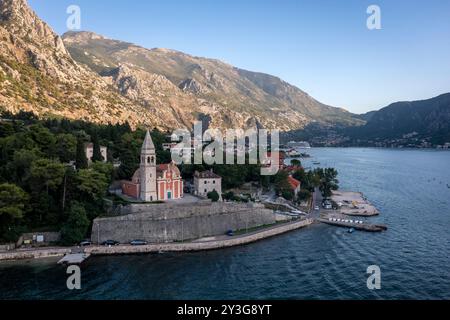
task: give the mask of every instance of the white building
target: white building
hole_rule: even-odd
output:
[[[86,144],[85,145],[85,153],[89,164],[92,163],[92,159],[94,151],[94,147],[93,143],[88,143]],[[103,162],[107,162],[107,147],[103,146],[100,146],[100,151],[103,158]]]
[[[197,196],[206,198],[209,193],[215,190],[219,195],[222,200],[222,177],[216,174],[211,170],[208,171],[200,172],[196,171],[194,175],[194,194]]]
[[[139,172],[140,176],[140,199],[147,202],[155,201],[158,199],[157,192],[157,186],[156,179],[157,181],[156,170],[156,154],[155,147],[151,138],[149,131],[147,130],[146,134],[141,151],[141,160]]]

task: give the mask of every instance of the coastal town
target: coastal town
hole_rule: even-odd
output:
[[[142,143],[136,148],[137,162],[128,169],[127,158],[122,155],[130,144],[129,139],[116,159],[107,146],[100,143],[98,130],[89,138],[79,139],[74,145],[75,161],[66,156],[67,163],[61,165],[62,174],[60,183],[64,183],[61,195],[63,203],[68,203],[67,175],[80,174],[86,181],[78,179],[83,191],[100,192],[95,202],[99,204],[98,213],[80,227],[80,221],[84,221],[83,208],[79,200],[69,208],[79,214],[75,221],[68,220],[58,232],[44,226],[37,231],[32,230],[16,235],[13,241],[0,246],[0,259],[4,260],[65,255],[61,262],[76,263],[91,255],[145,252],[206,250],[245,244],[318,223],[322,223],[347,228],[350,233],[355,230],[372,231],[385,231],[387,226],[369,224],[365,219],[380,213],[361,193],[338,191],[338,172],[333,168],[306,170],[302,165],[302,160],[311,158],[308,152],[310,145],[306,142],[290,142],[286,146],[268,153],[267,159],[276,159],[278,173],[273,176],[261,176],[258,168],[272,165],[269,160],[254,166],[249,165],[219,166],[177,165],[169,156],[176,144],[172,142],[173,136],[147,130],[141,130],[134,132]],[[103,180],[99,174],[107,172],[111,181],[103,186],[107,191],[96,190],[97,179]],[[34,119],[11,122],[22,127],[28,122],[35,123]],[[35,131],[38,127],[34,123],[27,130]],[[61,127],[61,122],[52,124]],[[44,126],[38,129],[43,133]]]

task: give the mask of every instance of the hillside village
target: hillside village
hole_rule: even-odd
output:
[[[0,187],[2,191],[2,241],[17,241],[23,233],[39,230],[60,232],[59,242],[72,245],[86,237],[95,218],[114,214],[116,208],[146,203],[178,203],[188,206],[205,201],[231,203],[261,203],[268,200],[286,202],[297,208],[306,207],[314,188],[318,186],[317,173],[305,172],[298,160],[291,165],[284,165],[284,153],[278,152],[280,171],[274,176],[260,176],[260,167],[269,164],[249,165],[177,165],[171,161],[170,149],[163,149],[171,140],[171,134],[155,130],[151,132],[140,129],[134,131],[127,125],[97,125],[80,121],[56,120],[39,120],[31,113],[20,113],[19,115],[3,114],[0,123],[0,140],[2,163],[0,167]]]

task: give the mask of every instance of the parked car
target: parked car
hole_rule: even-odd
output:
[[[226,235],[231,237],[235,235],[234,234],[233,230],[228,230],[226,233]]]
[[[91,244],[93,243],[89,240],[84,240],[82,241],[81,241],[79,245],[82,247],[87,246],[93,245]]]
[[[146,241],[142,240],[134,240],[129,243],[134,246],[138,246],[147,245],[148,243]]]
[[[116,246],[120,244],[119,242],[112,240],[107,240],[103,242],[100,244],[103,246]]]

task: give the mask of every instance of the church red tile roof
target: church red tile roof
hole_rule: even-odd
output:
[[[161,164],[157,165],[157,171],[164,171],[168,170],[169,164]]]

